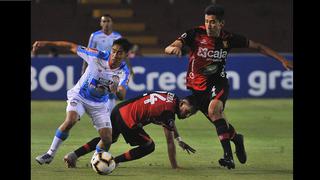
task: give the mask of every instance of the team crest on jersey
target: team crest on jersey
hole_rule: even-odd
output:
[[[224,41],[222,42],[223,44],[223,48],[228,48],[228,41]]]

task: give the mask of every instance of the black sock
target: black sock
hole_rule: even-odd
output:
[[[228,131],[230,136],[230,140],[233,141],[234,136],[237,134],[233,126],[229,123],[229,127]]]
[[[152,143],[147,145],[139,146],[128,151],[127,152],[116,157],[115,156],[115,161],[116,163],[129,161],[138,159],[143,157],[153,152],[155,148],[155,145],[152,141]]]
[[[93,139],[82,146],[73,152],[77,155],[78,158],[90,152],[91,152],[96,149],[96,145],[99,143],[100,139],[100,137],[97,137]]]
[[[222,118],[214,121],[213,124],[215,125],[218,136],[224,151],[224,156],[225,158],[229,158],[233,159],[232,151],[230,143],[230,138],[229,129],[226,121],[224,121],[226,120]]]

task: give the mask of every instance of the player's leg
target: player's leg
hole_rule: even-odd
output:
[[[69,100],[68,103],[66,110],[67,110],[67,114],[65,120],[59,127],[56,131],[56,132],[51,145],[49,149],[45,154],[37,156],[36,160],[39,164],[43,164],[45,163],[49,164],[53,159],[58,149],[64,140],[66,140],[69,134],[69,131],[80,118],[83,114],[84,112],[84,108],[82,104],[77,100]]]
[[[138,147],[131,149],[128,151],[120,155],[115,157],[115,162],[118,164],[122,162],[130,161],[134,160],[139,159],[153,152],[155,148],[155,145],[153,141],[145,131],[141,128],[138,128],[133,130],[122,131],[123,136],[127,143],[128,143],[132,146],[134,146],[138,145]]]
[[[99,142],[101,138],[100,137],[96,137],[94,138],[80,147],[74,151],[70,152],[64,156],[64,160],[68,168],[76,168],[76,163],[77,159],[84,155],[89,153],[95,150],[96,148],[96,146]]]
[[[109,150],[110,146],[112,143],[112,126],[110,118],[111,111],[107,106],[107,104],[102,104],[104,105],[96,106],[92,107],[87,105],[86,107],[88,113],[92,119],[94,126],[97,130],[101,139],[97,145],[96,146],[96,152],[107,151]]]
[[[208,116],[214,125],[215,125],[218,136],[218,137],[223,148],[224,153],[223,157],[219,161],[220,165],[225,166],[230,169],[236,168],[235,167],[233,159],[232,151],[230,143],[230,139],[229,130],[228,124],[224,116],[223,109],[223,102],[217,98],[213,98],[210,102],[208,109]]]
[[[96,152],[108,151],[112,143],[112,129],[111,127],[105,128],[107,127],[98,129],[98,133],[99,133],[101,139],[97,145],[96,146]]]
[[[76,163],[77,159],[84,155],[89,153],[95,150],[97,145],[101,139],[100,136],[94,138],[77,149],[71,152],[70,152],[64,156],[64,160],[68,168],[76,168]],[[107,105],[109,111],[115,107],[116,103],[115,97],[113,95],[113,98],[109,98]],[[113,136],[117,134],[114,131],[112,134]],[[113,143],[115,140],[114,139],[113,137]],[[112,126],[114,126],[113,123]],[[84,68],[84,65],[83,66]],[[118,135],[119,137],[119,134]],[[117,137],[116,138],[117,140]]]

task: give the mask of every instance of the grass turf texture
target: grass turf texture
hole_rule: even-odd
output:
[[[73,128],[68,139],[63,143],[51,164],[39,165],[35,160],[36,156],[47,151],[51,143],[56,129],[65,118],[65,113],[66,101],[31,101],[31,180],[67,179],[71,180],[106,179],[128,179],[132,180],[139,179],[188,179],[193,180],[197,178],[206,179],[225,180],[229,179],[246,180],[262,180],[267,179],[280,180],[293,179],[293,103],[292,99],[241,99],[239,100],[228,100],[225,111],[227,118],[232,124],[236,130],[244,135],[245,139],[245,143],[248,159],[246,164],[240,164],[234,153],[236,169],[230,170],[219,166],[218,161],[222,156],[223,152],[214,127],[200,112],[193,116],[185,120],[177,120],[176,123],[180,134],[185,142],[197,150],[195,154],[190,155],[185,152],[176,144],[178,163],[183,169],[175,170],[171,169],[167,154],[167,148],[164,133],[162,127],[151,124],[144,128],[154,141],[156,145],[155,151],[151,154],[141,159],[121,164],[114,172],[107,177],[98,175],[90,168],[89,164],[92,153],[86,155],[80,158],[77,163],[78,169],[67,169],[62,159],[65,154],[77,148],[98,135],[95,129],[94,129],[88,116],[84,115],[81,120]],[[120,135],[118,142],[112,145],[110,151],[115,156],[120,154],[131,148]],[[232,144],[233,151],[235,151],[233,143]]]

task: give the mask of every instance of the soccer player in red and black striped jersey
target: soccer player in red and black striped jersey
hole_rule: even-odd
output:
[[[163,126],[165,128],[173,132],[175,140],[177,139],[179,146],[188,152],[188,153],[193,152],[194,154],[195,150],[185,143],[179,135],[175,123],[175,117],[176,113],[179,119],[184,119],[190,116],[196,112],[193,106],[189,103],[188,99],[180,99],[175,94],[168,92],[151,92],[145,94],[118,104],[112,111],[111,118],[113,129],[113,143],[116,142],[120,134],[124,137],[125,141],[132,146],[138,146],[114,158],[117,164],[123,162],[139,159],[153,152],[155,148],[155,144],[149,135],[144,131],[143,127],[151,123]]]
[[[287,60],[283,57],[273,50],[261,44],[248,39],[244,36],[226,31],[224,28],[224,8],[220,5],[214,4],[206,7],[204,16],[205,24],[201,26],[193,28],[187,31],[165,49],[165,53],[181,56],[183,47],[187,45],[190,49],[188,70],[186,80],[186,87],[192,91],[191,99],[200,111],[215,125],[218,136],[224,151],[224,157],[219,160],[219,164],[230,169],[235,168],[230,141],[234,141],[236,148],[236,155],[241,163],[245,163],[247,159],[243,141],[243,135],[237,133],[232,125],[226,121],[224,111],[225,103],[228,97],[229,85],[225,70],[226,60],[229,51],[233,48],[253,48],[264,54],[272,57],[280,62],[288,70],[293,68],[292,62]]]

